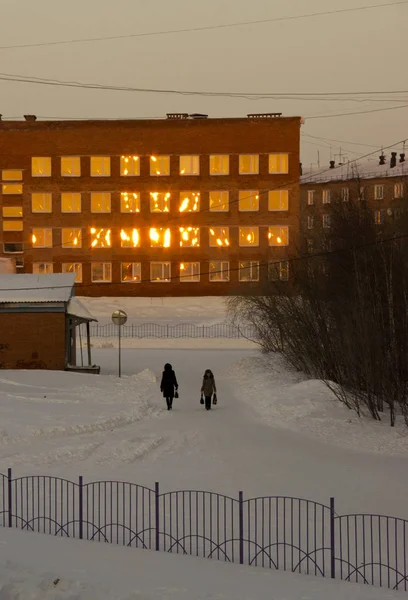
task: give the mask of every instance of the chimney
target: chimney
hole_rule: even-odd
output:
[[[385,165],[385,155],[383,154],[379,156],[379,165]]]
[[[396,166],[397,162],[397,152],[392,152],[391,155],[390,164],[390,168],[394,168]]]
[[[26,122],[35,122],[37,119],[38,118],[34,115],[24,115],[24,118]]]
[[[194,113],[189,115],[191,119],[196,119],[194,120],[203,119],[207,119],[209,115],[205,114],[198,113]]]
[[[335,162],[336,161],[332,160],[330,162],[330,169],[334,169],[335,167]]]
[[[0,114],[0,121],[2,121],[2,116],[4,115]]]
[[[301,161],[300,163],[300,174],[302,177],[303,173],[303,169]]]
[[[400,163],[404,163],[405,161],[405,153],[401,153],[400,155],[400,159],[399,161]],[[1,114],[0,116],[1,118]]]

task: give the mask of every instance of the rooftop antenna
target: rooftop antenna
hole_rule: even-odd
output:
[[[317,150],[317,160],[318,168],[320,168],[320,152],[321,151]]]

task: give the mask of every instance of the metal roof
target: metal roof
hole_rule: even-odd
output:
[[[75,297],[70,299],[67,308],[67,314],[73,316],[85,321],[93,321],[98,322],[91,314],[86,307],[78,298]]]
[[[325,183],[339,181],[345,181],[359,178],[364,179],[403,177],[408,177],[408,161],[400,163],[397,158],[397,163],[395,167],[391,169],[389,158],[384,165],[380,165],[378,159],[358,160],[350,161],[342,165],[338,165],[334,168],[321,168],[303,169],[303,175],[300,179],[301,184],[305,185],[313,183]]]
[[[76,275],[73,273],[65,273],[63,274],[51,274],[47,275],[27,274],[0,274],[0,304],[5,303],[53,303],[58,302],[63,303],[67,303],[74,294],[74,286]]]

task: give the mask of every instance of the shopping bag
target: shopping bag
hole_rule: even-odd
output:
[[[201,395],[200,400],[200,404],[203,405],[204,403],[204,399],[203,395]]]
[[[213,405],[216,405],[218,401],[217,396],[216,392],[215,394],[214,392],[213,399]]]
[[[177,399],[179,398],[179,394],[178,391],[175,391],[175,397],[174,395],[175,399]]]

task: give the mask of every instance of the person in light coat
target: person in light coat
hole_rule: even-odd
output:
[[[160,389],[163,394],[163,396],[166,400],[168,410],[172,410],[173,400],[175,396],[175,393],[178,389],[178,384],[176,376],[171,364],[166,363],[164,369],[161,382]]]
[[[203,379],[201,390],[201,394],[204,395],[205,401],[205,406],[206,410],[211,410],[211,402],[213,394],[216,394],[216,387],[214,375],[210,369],[207,369],[204,374]]]

